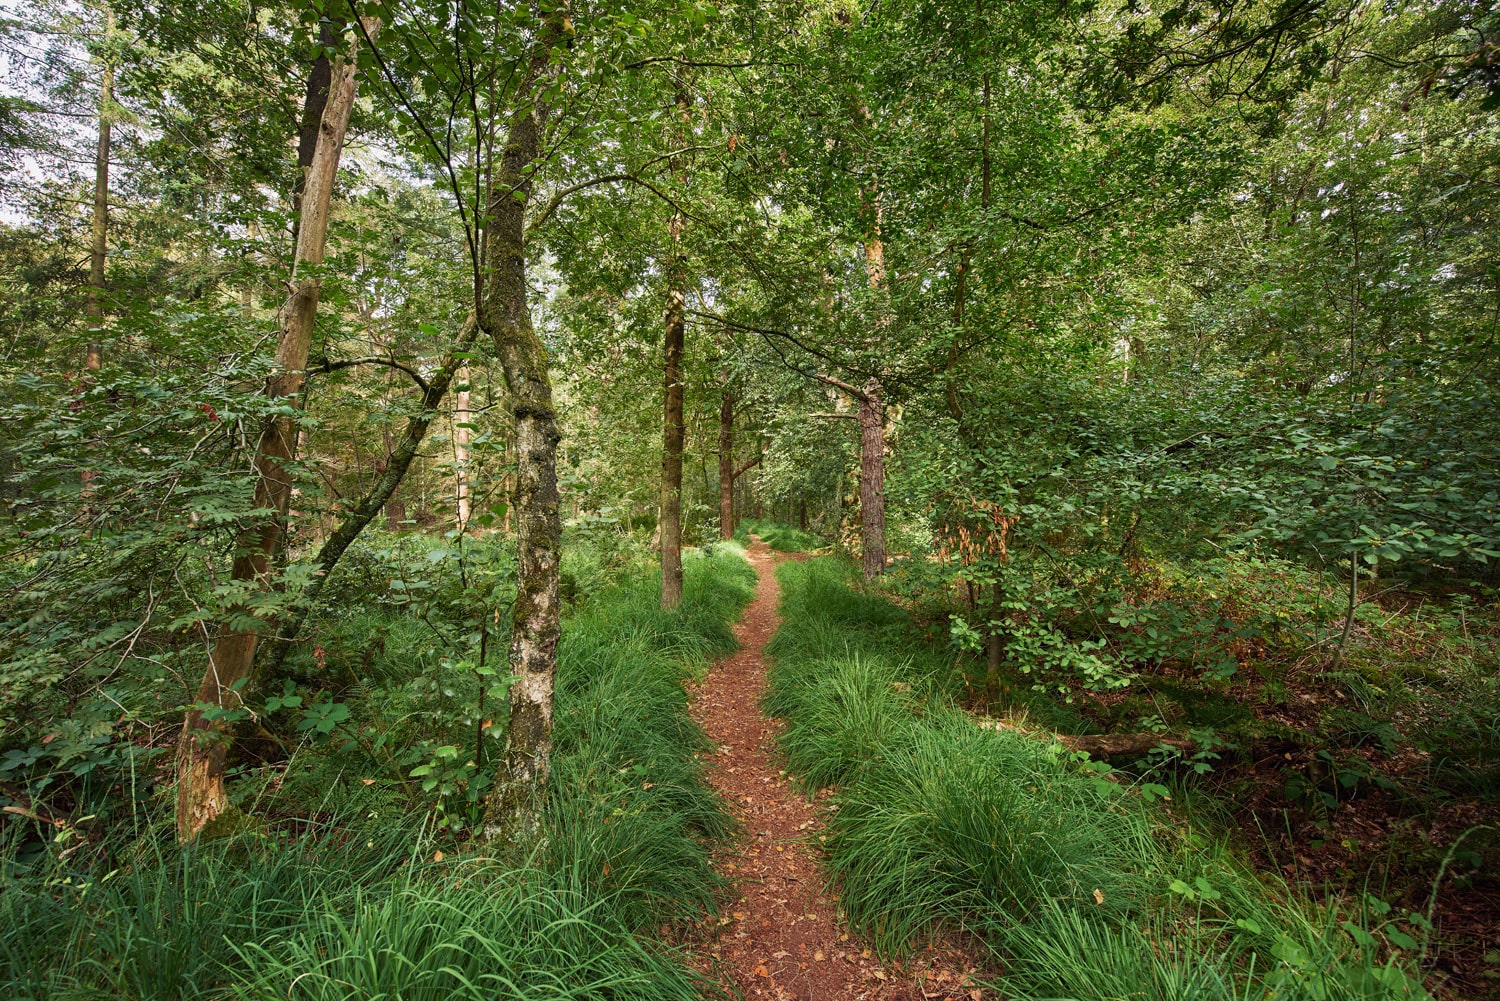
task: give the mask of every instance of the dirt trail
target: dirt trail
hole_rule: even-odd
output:
[[[756,540],[748,555],[760,578],[756,596],[735,630],[743,649],[713,667],[701,685],[695,686],[692,714],[717,746],[708,763],[707,777],[743,826],[744,838],[720,852],[714,863],[733,885],[735,896],[706,942],[706,964],[725,984],[727,996],[805,1001],[939,999],[975,1001],[984,995],[967,982],[955,953],[944,950],[922,954],[902,972],[882,965],[839,923],[836,897],[823,883],[814,846],[825,828],[826,805],[808,800],[784,772],[774,747],[776,724],[762,715],[759,704],[767,682],[764,649],[778,628],[778,586],[772,569],[776,561],[768,547]]]

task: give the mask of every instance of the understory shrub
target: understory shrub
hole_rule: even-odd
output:
[[[733,824],[703,782],[696,754],[706,741],[688,715],[682,676],[735,646],[730,624],[754,592],[755,575],[733,546],[685,558],[685,603],[670,613],[658,609],[658,582],[649,576],[604,589],[566,620],[560,645],[553,772],[546,807],[546,838],[529,852],[477,850],[464,844],[429,811],[404,812],[383,781],[335,783],[299,810],[221,841],[178,848],[165,807],[113,829],[106,844],[87,844],[85,831],[68,827],[39,843],[35,822],[8,816],[0,849],[0,985],[18,997],[42,999],[352,999],[356,998],[685,999],[703,996],[704,981],[671,948],[649,943],[662,925],[691,920],[714,908],[720,880],[707,863],[713,845]],[[381,711],[374,695],[353,703],[356,717]],[[353,769],[363,750],[346,744],[343,764]]]
[[[746,519],[736,526],[734,539],[742,544],[748,545],[750,535],[756,535],[772,549],[779,552],[807,552],[825,547],[828,543],[819,536],[784,523],[767,520]]]
[[[838,786],[827,843],[826,867],[840,883],[840,899],[850,924],[883,953],[898,957],[947,932],[964,931],[990,950],[1007,997],[1074,1001],[1256,999],[1287,1001],[1426,998],[1414,969],[1425,927],[1421,914],[1394,915],[1381,901],[1314,905],[1277,878],[1253,873],[1226,845],[1171,817],[1164,787],[1127,783],[1109,769],[1043,739],[965,714],[952,699],[960,681],[950,660],[903,637],[903,612],[880,597],[854,589],[851,568],[831,558],[781,566],[784,624],[769,650],[775,661],[765,707],[787,721],[781,743],[794,773],[810,787]]]

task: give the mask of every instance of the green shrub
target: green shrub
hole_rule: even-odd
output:
[[[827,541],[816,535],[786,524],[774,521],[749,519],[738,523],[733,537],[742,544],[748,545],[750,535],[757,535],[772,549],[779,552],[808,552],[826,547]]]
[[[369,749],[342,729],[299,752],[315,766],[276,795],[290,819],[186,850],[176,847],[165,816],[134,831],[119,824],[80,852],[76,832],[40,843],[30,823],[8,817],[0,847],[0,985],[19,997],[40,999],[355,998],[687,999],[703,995],[702,981],[671,948],[647,944],[661,925],[695,920],[714,907],[721,880],[708,864],[714,842],[732,831],[732,822],[700,777],[705,738],[689,717],[682,676],[735,646],[730,623],[754,593],[755,575],[733,546],[685,558],[685,603],[670,613],[658,608],[659,581],[648,576],[601,590],[566,620],[559,655],[553,776],[546,805],[547,837],[531,854],[476,852],[462,846],[425,811],[409,812],[394,780],[365,786]],[[420,703],[418,694],[392,699],[432,665],[418,657],[404,679],[394,661],[348,692],[355,720],[383,717],[387,732],[404,732],[391,721]],[[367,609],[340,622],[353,636],[373,630]]]
[[[1006,996],[1083,1001],[1246,998],[1313,1001],[1425,998],[1412,964],[1424,926],[1420,914],[1398,915],[1372,897],[1357,906],[1313,906],[1275,877],[1262,877],[1187,825],[1166,823],[1152,801],[1166,789],[1125,785],[1102,766],[1016,730],[983,727],[952,704],[952,670],[943,657],[900,636],[902,612],[851,586],[852,568],[830,559],[782,565],[784,625],[770,648],[775,660],[765,706],[785,718],[782,744],[793,770],[810,786],[840,785],[827,839],[827,867],[840,883],[840,899],[850,924],[885,954],[901,956],[943,930],[963,930],[992,951]]]

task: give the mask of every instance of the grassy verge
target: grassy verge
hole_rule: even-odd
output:
[[[812,787],[840,786],[826,847],[828,868],[840,883],[842,905],[852,926],[887,955],[903,955],[938,934],[961,929],[990,950],[1006,996],[1031,999],[1277,999],[1295,1001],[1426,997],[1413,972],[1424,941],[1423,916],[1393,914],[1374,899],[1342,910],[1312,905],[1279,879],[1252,872],[1225,847],[1174,814],[1159,788],[1126,785],[1100,766],[1013,730],[983,728],[953,705],[954,669],[948,657],[914,646],[899,610],[882,599],[855,591],[845,565],[824,559],[780,567],[785,623],[769,650],[775,660],[766,709],[787,720],[783,746],[793,771]]]
[[[706,862],[712,843],[732,826],[702,782],[694,753],[705,740],[688,716],[680,679],[692,664],[734,647],[730,623],[753,594],[754,574],[736,552],[721,548],[712,556],[686,560],[686,603],[676,614],[661,613],[650,577],[602,592],[565,623],[558,678],[556,745],[546,841],[525,858],[466,850],[425,815],[392,810],[393,799],[357,781],[333,789],[296,819],[184,852],[174,845],[165,817],[106,844],[85,844],[85,834],[70,828],[42,849],[10,832],[0,856],[0,984],[20,998],[136,998],[350,999],[354,998],[685,999],[701,996],[702,982],[674,953],[652,941],[661,926],[690,920],[712,905],[719,881]]]
[[[735,539],[744,545],[748,545],[750,535],[757,535],[773,550],[779,552],[807,552],[823,548],[827,545],[826,540],[814,534],[784,523],[766,520],[746,519],[736,526]]]

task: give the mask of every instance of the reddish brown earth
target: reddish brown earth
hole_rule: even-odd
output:
[[[973,971],[956,950],[932,949],[900,968],[883,964],[842,925],[835,891],[824,883],[818,867],[817,843],[825,829],[828,809],[823,797],[810,801],[787,775],[775,749],[776,724],[760,713],[760,701],[766,685],[765,647],[776,631],[778,594],[772,551],[757,540],[748,555],[760,578],[756,596],[735,630],[743,648],[711,669],[704,681],[693,689],[693,716],[717,746],[708,763],[707,776],[744,829],[741,840],[719,852],[714,863],[730,882],[734,892],[716,926],[706,929],[703,946],[704,967],[723,983],[726,997],[803,1001],[943,999],[974,1001],[994,995],[975,986],[968,977]]]

